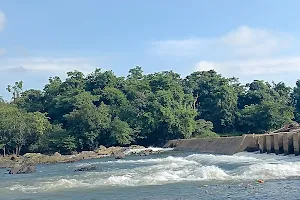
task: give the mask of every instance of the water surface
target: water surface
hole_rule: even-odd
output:
[[[8,175],[5,169],[0,169],[0,199],[6,200],[11,199],[21,200],[54,199],[64,200],[102,199],[116,200],[125,199],[156,199],[163,200],[188,199],[192,200],[199,199],[299,199],[300,192],[300,157],[290,156],[281,156],[253,153],[241,153],[231,156],[202,154],[170,151],[164,153],[145,157],[129,156],[122,160],[116,160],[112,158],[106,158],[91,160],[86,160],[75,163],[64,163],[48,165],[38,165],[36,173],[19,175]],[[77,168],[89,165],[96,165],[98,170],[89,172],[74,172]],[[266,181],[262,184],[257,183],[257,178]]]

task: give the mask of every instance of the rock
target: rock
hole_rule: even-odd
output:
[[[27,153],[23,155],[23,157],[28,158],[38,157],[42,157],[43,155],[40,153]]]
[[[26,163],[30,162],[35,164],[40,163],[43,158],[47,156],[40,153],[27,153],[23,155],[21,160],[19,161],[25,163]]]
[[[111,147],[107,148],[103,146],[100,146],[99,148],[95,150],[95,153],[98,155],[102,155],[109,156],[117,154],[120,152],[122,152],[126,149],[122,147]]]
[[[25,164],[16,164],[9,172],[9,174],[24,174],[31,173],[36,171],[36,169],[34,165],[23,163]]]
[[[125,148],[117,146],[115,147],[110,147],[106,150],[108,150],[113,154],[117,153],[122,152],[126,149]]]
[[[150,154],[150,152],[149,151],[145,151],[141,153],[140,152],[140,156],[149,156]]]
[[[81,154],[88,155],[94,155],[96,153],[93,151],[82,151]]]
[[[57,157],[63,156],[58,152],[56,152],[52,155],[55,156],[59,156]]]
[[[105,147],[106,146],[100,145],[98,149],[95,150],[95,154],[96,153],[99,155],[111,155],[112,151],[111,153],[110,149]]]
[[[153,153],[152,149],[146,149],[148,150],[144,150],[139,153],[140,156],[147,156],[151,154],[149,153]]]
[[[124,159],[125,158],[125,154],[121,152],[116,153],[114,155],[115,159]]]
[[[83,159],[93,158],[97,156],[97,154],[93,151],[83,151],[79,154],[75,156],[80,157]]]
[[[98,149],[98,150],[102,150],[102,151],[107,149],[105,146],[101,145],[100,145]]]
[[[74,171],[92,171],[97,169],[97,167],[95,166],[86,166],[79,168]]]

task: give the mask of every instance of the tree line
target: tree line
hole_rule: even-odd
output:
[[[130,69],[127,77],[118,77],[111,71],[104,71],[97,69],[92,73],[85,76],[82,72],[76,71],[68,72],[67,77],[64,81],[59,77],[50,77],[48,82],[42,90],[30,89],[23,92],[23,82],[21,81],[7,87],[7,91],[11,93],[12,100],[8,102],[0,101],[0,147],[4,153],[14,153],[19,154],[30,152],[52,153],[57,151],[61,153],[69,153],[73,151],[92,150],[101,145],[105,146],[138,144],[143,145],[161,145],[170,139],[201,137],[216,137],[230,134],[255,133],[262,133],[276,129],[292,121],[300,122],[300,84],[298,80],[294,88],[289,87],[282,82],[276,83],[269,83],[258,79],[245,85],[241,84],[237,78],[226,78],[214,71],[197,71],[184,78],[172,71],[165,71],[144,75],[141,66]]]

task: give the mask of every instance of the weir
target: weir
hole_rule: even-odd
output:
[[[208,138],[198,139],[189,139],[171,140],[166,143],[163,147],[169,147],[174,148],[177,150],[192,151],[204,153],[221,154],[231,155],[239,152],[248,151],[248,152],[259,151],[262,153],[268,152],[267,153],[283,154],[286,155],[293,154],[297,157],[300,153],[300,124],[290,124],[276,131],[264,134],[245,134],[241,136],[231,137]]]

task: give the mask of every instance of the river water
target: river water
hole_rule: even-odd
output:
[[[78,200],[120,200],[124,199],[151,200],[179,200],[187,199],[191,200],[208,199],[300,199],[300,157],[290,156],[281,156],[253,153],[241,153],[231,156],[202,154],[182,152],[168,151],[161,154],[146,156],[148,157],[129,156],[122,160],[116,160],[112,158],[106,158],[91,160],[86,160],[75,163],[64,163],[48,165],[38,165],[36,173],[19,175],[8,175],[5,169],[0,169],[0,199],[7,200],[11,199],[22,200],[39,200],[54,199],[63,200],[67,199]],[[77,168],[88,165],[97,166],[97,170],[88,172],[74,172]],[[257,179],[263,179],[265,183],[258,183]]]

